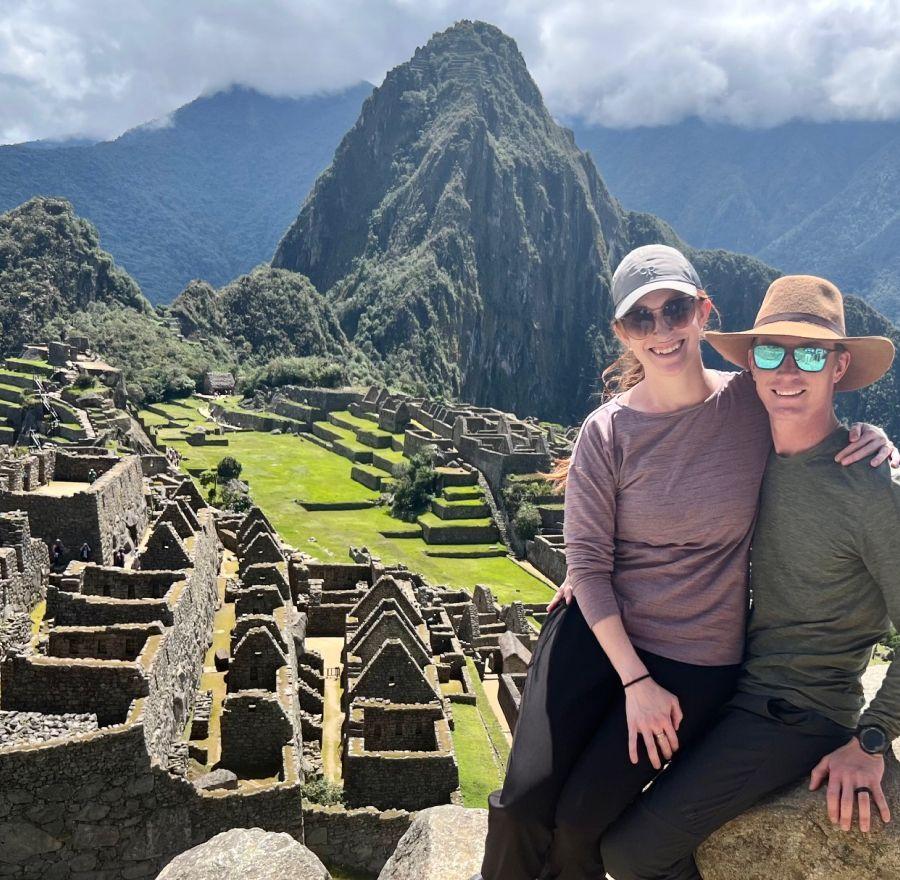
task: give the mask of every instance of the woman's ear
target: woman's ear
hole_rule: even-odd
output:
[[[700,327],[704,329],[708,321],[713,308],[712,302],[709,298],[704,296],[699,298],[698,314]]]
[[[620,324],[618,321],[614,321],[612,325],[615,334],[620,342],[626,349],[631,350],[630,340],[626,333],[622,329]]]

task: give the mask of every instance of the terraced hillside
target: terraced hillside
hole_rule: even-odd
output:
[[[383,481],[390,480],[392,467],[403,459],[398,435],[391,435],[391,447],[367,445],[360,438],[369,434],[376,444],[385,442],[375,424],[345,412],[331,413],[328,421],[316,423],[314,435],[252,431],[231,431],[208,434],[205,442],[195,446],[187,440],[195,430],[222,431],[211,418],[207,403],[196,397],[143,409],[140,418],[160,443],[174,447],[182,457],[182,466],[196,479],[203,470],[214,467],[225,454],[235,457],[242,465],[241,479],[248,481],[253,498],[289,543],[321,559],[346,559],[349,546],[364,546],[388,563],[404,563],[433,582],[471,591],[478,582],[487,585],[500,602],[544,603],[553,595],[549,584],[507,556],[483,510],[478,487],[457,484],[472,479],[470,472],[442,468],[443,492],[435,506],[440,510],[454,510],[446,519],[433,511],[422,516],[423,523],[403,523],[391,517],[386,507],[376,505]],[[216,401],[226,407],[239,407],[236,397]],[[434,540],[451,535],[454,542],[428,543],[426,533]],[[451,519],[462,509],[467,517]],[[358,459],[369,455],[368,463]]]

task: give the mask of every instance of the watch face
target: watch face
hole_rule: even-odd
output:
[[[887,743],[885,734],[878,727],[866,727],[861,730],[859,736],[859,740],[863,750],[871,754],[882,753],[885,749]]]

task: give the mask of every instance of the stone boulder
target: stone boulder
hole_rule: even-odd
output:
[[[257,828],[245,829],[233,829],[217,835],[203,844],[183,853],[170,862],[158,876],[156,880],[331,880],[330,873],[313,853],[286,833],[267,832]]]
[[[410,827],[399,842],[395,851],[380,873],[377,880],[466,880],[480,871],[487,828],[487,809],[468,809],[460,806],[442,805],[417,812]]]
[[[808,791],[808,777],[785,791],[767,799],[723,827],[701,846],[697,854],[697,861],[704,880],[853,880],[896,880],[900,875],[900,762],[891,754],[887,761],[883,786],[892,814],[892,822],[886,825],[873,817],[873,829],[868,836],[856,830],[846,833],[831,824],[827,816],[824,789],[813,792]],[[873,816],[878,812],[873,804]]]

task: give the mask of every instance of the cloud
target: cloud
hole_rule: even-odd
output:
[[[768,126],[792,119],[894,119],[900,117],[900,0],[680,0],[492,0],[252,0],[0,0],[0,142],[81,135],[106,138],[167,113],[199,95],[239,82],[273,94],[306,94],[343,88],[364,79],[377,83],[432,35],[461,17],[488,20],[516,39],[552,111],[558,116],[623,127],[672,123],[689,116],[753,126]]]

